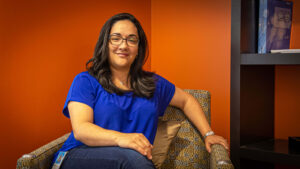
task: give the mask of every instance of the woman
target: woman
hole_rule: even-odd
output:
[[[210,145],[215,144],[223,144],[228,150],[228,146],[225,139],[213,133],[198,102],[193,97],[160,76],[150,72],[143,71],[142,67],[146,60],[147,46],[147,40],[144,32],[140,24],[136,18],[130,14],[126,13],[121,13],[110,18],[104,25],[100,33],[99,39],[96,45],[93,58],[88,61],[87,66],[88,72],[83,72],[77,75],[72,84],[66,100],[63,112],[71,121],[73,131],[62,147],[60,151],[69,151],[60,168],[107,168],[111,169],[116,168],[154,168],[152,161],[151,151],[157,128],[158,116],[162,116],[165,110],[169,104],[177,107],[183,110],[184,112],[205,138],[206,149],[210,152]]]

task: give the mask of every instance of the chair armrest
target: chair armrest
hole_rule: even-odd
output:
[[[70,134],[71,133],[68,133],[61,137],[35,150],[28,154],[24,154],[22,157],[17,160],[17,169],[49,169],[50,165],[51,165],[54,153],[56,153],[61,147]]]
[[[211,146],[210,163],[210,169],[234,169],[234,167],[228,155],[228,153],[226,149],[223,146],[218,144],[215,144]]]

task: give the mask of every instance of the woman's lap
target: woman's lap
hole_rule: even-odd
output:
[[[118,147],[89,147],[84,145],[84,146],[77,147],[69,151],[61,166],[61,169],[119,169],[155,169],[155,168],[151,160],[149,160],[138,152],[134,150]]]

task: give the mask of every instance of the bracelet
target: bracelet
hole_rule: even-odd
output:
[[[213,135],[214,135],[216,134],[212,131],[207,132],[203,137],[205,141],[206,137]]]

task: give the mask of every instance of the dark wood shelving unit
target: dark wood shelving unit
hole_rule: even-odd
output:
[[[300,152],[293,152],[293,150],[289,150],[288,144],[288,140],[273,139],[255,143],[241,146],[240,149],[240,154],[242,158],[245,158],[253,160],[262,161],[273,163],[277,163],[279,161],[283,164],[298,166],[300,167],[300,160],[299,162],[300,156]]]
[[[284,54],[280,53],[256,54],[251,54],[247,53],[245,54],[241,54],[241,65],[300,65],[300,53],[288,53]]]
[[[300,65],[300,53],[290,53],[286,54],[276,53],[258,54],[254,52],[256,46],[250,43],[255,38],[255,31],[250,30],[258,26],[250,25],[254,22],[249,19],[255,15],[255,12],[249,10],[249,6],[258,7],[258,0],[231,0],[231,79],[230,122],[230,153],[231,159],[236,168],[272,169],[278,164],[300,167],[300,155],[290,152],[288,148],[288,144],[287,140],[274,140],[274,135],[275,79],[275,67],[278,65]]]

